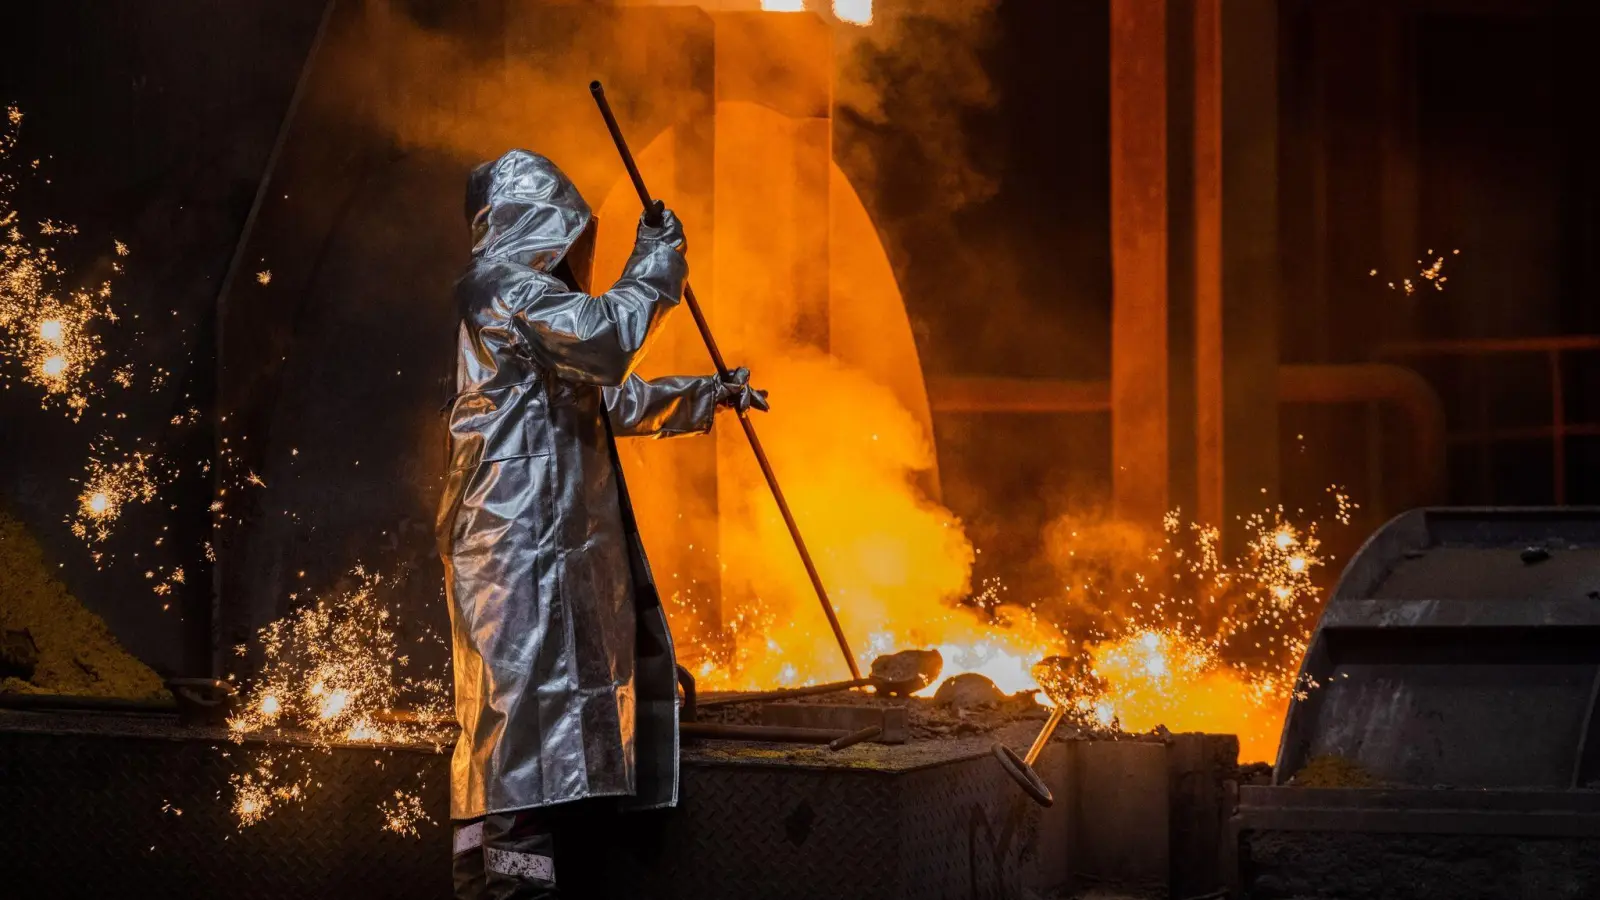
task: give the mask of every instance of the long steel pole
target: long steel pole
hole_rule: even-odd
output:
[[[861,680],[859,667],[840,625],[836,613],[751,421],[744,410],[737,410],[739,421],[796,547],[812,585],[846,661],[853,679]],[[590,88],[637,193],[649,216],[658,214],[655,202],[645,184],[599,81],[592,81]],[[685,282],[684,298],[720,377],[727,378],[730,371],[716,343],[691,286]]]

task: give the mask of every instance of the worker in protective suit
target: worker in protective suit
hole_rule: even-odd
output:
[[[680,302],[687,273],[683,230],[669,210],[655,227],[642,221],[622,277],[604,294],[587,293],[596,219],[571,181],[548,158],[513,150],[472,172],[465,206],[473,240],[472,263],[455,288],[459,311],[455,396],[449,408],[450,460],[437,524],[452,626],[456,708],[461,731],[452,762],[451,806],[456,897],[555,898],[563,815],[598,803],[638,809],[673,806],[678,790],[677,679],[672,642],[628,502],[613,437],[704,434],[718,408],[767,409],[764,393],[752,389],[742,368],[729,377],[678,377],[646,381],[632,374],[669,312]]]

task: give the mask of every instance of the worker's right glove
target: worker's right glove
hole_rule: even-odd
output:
[[[641,217],[637,238],[639,242],[653,241],[667,244],[682,253],[686,253],[686,240],[681,222],[670,209],[666,209],[660,201],[656,201],[656,209],[660,211],[660,224],[653,226],[648,223],[651,211],[647,210]]]
[[[743,366],[729,372],[727,377],[717,381],[717,405],[731,407],[742,413],[753,408],[762,411],[769,411],[767,391],[754,389],[749,385],[750,371]]]

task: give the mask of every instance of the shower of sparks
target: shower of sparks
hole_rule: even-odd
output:
[[[281,760],[271,752],[263,750],[255,758],[249,771],[231,776],[230,781],[234,788],[233,811],[241,827],[256,824],[265,819],[276,806],[301,803],[313,782],[310,774],[302,772],[292,779],[278,768]]]
[[[256,280],[260,285],[265,286],[269,285],[272,280],[272,272],[269,270],[262,270],[256,274]]]
[[[76,422],[99,391],[94,381],[94,369],[104,355],[96,325],[117,321],[109,302],[111,291],[109,281],[90,291],[66,288],[67,276],[55,259],[55,240],[77,234],[74,227],[47,220],[28,230],[9,201],[18,182],[0,166],[0,364],[0,382],[9,388],[14,378],[40,391],[43,408],[61,407]],[[17,144],[17,130],[23,115],[15,107],[7,109],[8,128],[0,132],[0,164]],[[119,256],[127,251],[119,242],[115,246]]]
[[[440,677],[412,675],[385,593],[388,582],[359,568],[353,572],[359,584],[343,594],[314,600],[261,630],[258,636],[263,662],[228,726],[236,741],[263,730],[292,729],[309,735],[311,747],[261,751],[249,770],[233,777],[233,810],[241,826],[255,824],[287,800],[298,801],[315,787],[315,761],[311,754],[349,743],[441,744],[454,722],[447,686]],[[399,791],[393,801],[380,806],[389,830],[415,835],[417,823],[426,820],[419,795]],[[413,712],[402,715],[393,711],[404,703]],[[417,641],[439,640],[430,633]]]
[[[1338,485],[1331,485],[1327,488],[1327,492],[1337,505],[1334,514],[1335,521],[1343,525],[1349,525],[1354,511],[1359,508]]]
[[[1387,282],[1387,287],[1391,290],[1399,290],[1409,296],[1414,294],[1418,288],[1425,284],[1430,285],[1437,291],[1443,291],[1448,278],[1442,273],[1447,256],[1442,254],[1436,255],[1433,249],[1428,249],[1424,258],[1415,262],[1420,267],[1417,278],[1421,281],[1403,277],[1399,282],[1391,281]],[[1369,271],[1369,276],[1376,278],[1379,274],[1379,270],[1375,268]],[[1448,256],[1460,255],[1460,249],[1454,249]],[[1429,257],[1434,258],[1431,263],[1424,261]]]
[[[1146,571],[1123,575],[1126,587],[1110,590],[1083,583],[1078,589],[1091,596],[1102,590],[1115,595],[1116,614],[1105,634],[1093,636],[1085,651],[1048,682],[1035,670],[1047,695],[1087,728],[1111,727],[1139,733],[1163,726],[1174,729],[1239,733],[1246,759],[1270,759],[1274,752],[1285,705],[1305,686],[1297,684],[1298,669],[1322,603],[1314,575],[1327,563],[1316,523],[1297,524],[1279,507],[1240,520],[1242,552],[1226,561],[1220,550],[1222,531],[1194,524],[1182,529],[1176,515],[1164,521],[1165,541],[1146,557]],[[1334,505],[1332,520],[1347,525],[1356,506],[1337,486],[1328,490]]]
[[[417,825],[425,821],[431,824],[435,821],[428,816],[419,794],[396,790],[391,801],[380,805],[380,810],[384,813],[386,830],[405,836],[416,838],[421,836]]]
[[[176,587],[186,582],[185,570],[180,566],[167,571],[164,577],[151,588],[156,596],[165,598],[169,596]],[[153,580],[156,573],[152,572],[151,576]],[[164,609],[169,608],[164,605]]]
[[[92,544],[105,541],[111,534],[118,519],[129,505],[149,503],[156,499],[160,487],[170,476],[158,459],[149,452],[134,451],[120,454],[118,459],[107,461],[112,452],[97,454],[88,461],[86,473],[82,480],[75,512],[68,520],[74,535]]]
[[[1273,508],[1238,520],[1229,530],[1185,521],[1177,510],[1164,517],[1159,537],[1142,542],[1084,543],[1077,530],[1061,535],[1063,554],[1097,575],[1065,586],[1065,597],[1019,605],[999,581],[988,581],[957,611],[934,605],[891,611],[911,619],[882,621],[874,631],[852,641],[864,668],[876,655],[914,647],[937,649],[945,660],[944,675],[979,672],[1007,693],[1040,689],[1083,730],[1144,732],[1159,727],[1239,733],[1248,758],[1271,758],[1284,708],[1295,692],[1299,665],[1321,604],[1316,579],[1328,564],[1317,524],[1304,512]],[[698,584],[680,585],[669,603],[675,629],[690,636],[686,652],[702,689],[745,690],[804,685],[830,679],[816,674],[838,666],[835,657],[816,661],[818,643],[793,640],[783,621],[758,601],[733,606],[720,632],[705,627],[711,608]],[[1329,489],[1328,520],[1348,525],[1356,505],[1337,487]],[[1055,623],[1049,618],[1063,607],[1103,609],[1107,611],[1090,624]],[[1238,552],[1224,552],[1224,538],[1237,538]]]

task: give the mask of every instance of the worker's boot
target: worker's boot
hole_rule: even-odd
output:
[[[535,811],[525,811],[520,813],[491,815],[483,820],[482,868],[485,887],[481,896],[490,900],[556,900],[560,897],[555,880],[555,840],[547,817]]]
[[[483,820],[452,822],[453,853],[452,860],[453,897],[457,900],[480,900],[487,896],[483,846]]]

